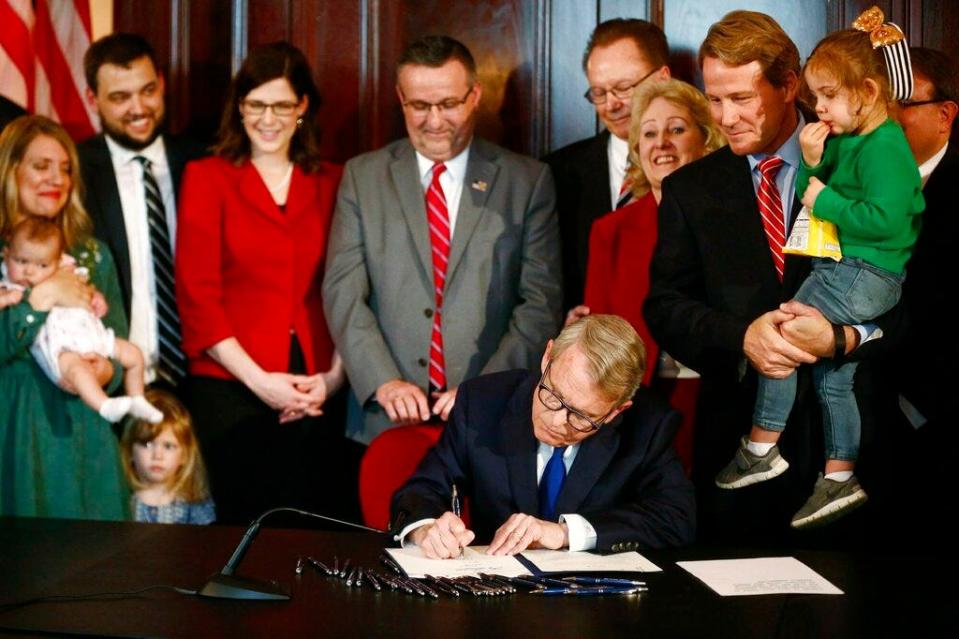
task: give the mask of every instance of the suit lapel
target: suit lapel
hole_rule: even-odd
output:
[[[168,135],[164,135],[163,140],[167,161],[171,176],[174,191],[175,201],[179,201],[179,190],[182,176],[187,159],[180,151],[178,145],[174,145],[171,139]]]
[[[529,381],[519,385],[510,401],[508,409],[502,421],[500,449],[506,454],[510,487],[516,502],[517,512],[532,513],[539,513],[539,503],[536,472],[536,459],[538,443],[533,434],[531,419],[533,384]]]
[[[272,198],[262,178],[250,160],[246,160],[239,170],[239,186],[241,197],[260,214],[280,224],[285,224],[284,214],[280,212],[279,208]],[[291,194],[293,189],[291,183]]]
[[[492,162],[492,152],[481,140],[474,138],[471,149],[462,189],[456,223],[451,244],[451,250],[446,281],[447,288],[455,275],[457,266],[461,260],[482,215],[488,196],[495,187],[494,183],[498,170],[497,166]]]
[[[408,141],[399,148],[394,160],[390,163],[390,172],[394,190],[397,195],[402,213],[405,218],[409,234],[426,273],[430,274],[429,279],[431,283],[433,270],[424,192],[421,184],[415,153]]]
[[[594,487],[612,459],[618,447],[620,435],[618,428],[622,418],[618,417],[613,422],[605,426],[597,433],[582,442],[564,485],[557,499],[557,513],[565,513],[578,512],[590,491]]]
[[[286,221],[292,221],[300,215],[310,210],[317,200],[317,181],[308,178],[298,166],[294,166],[286,207],[285,214],[282,214]]]
[[[123,212],[115,173],[111,156],[103,134],[97,138],[89,156],[90,175],[83,176],[88,182],[88,189],[96,199],[95,207],[102,212],[102,218],[96,221],[101,225],[97,230],[99,236],[106,239],[109,246],[113,247],[113,255],[124,298],[127,314],[129,315],[132,296],[131,271],[128,240]]]
[[[612,209],[609,185],[609,173],[608,146],[610,135],[608,129],[596,137],[593,144],[589,147],[588,169],[594,177],[585,181],[583,186],[586,193],[582,196],[587,206],[582,210],[589,211],[590,222],[604,215]]]

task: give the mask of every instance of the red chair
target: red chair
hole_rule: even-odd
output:
[[[388,527],[390,503],[393,494],[413,473],[427,452],[438,440],[443,430],[443,426],[421,424],[394,428],[386,431],[373,440],[362,458],[359,477],[359,490],[362,513],[367,526],[384,529]]]

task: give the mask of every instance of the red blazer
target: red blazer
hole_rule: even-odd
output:
[[[591,227],[584,302],[593,313],[616,314],[628,320],[643,340],[647,350],[647,366],[643,381],[644,386],[648,387],[654,374],[660,349],[653,340],[643,316],[642,307],[649,289],[649,268],[657,238],[657,204],[651,192],[643,197],[596,220]]]
[[[322,308],[321,289],[329,227],[342,167],[325,163],[317,173],[309,175],[294,167],[285,212],[280,211],[253,165],[248,160],[238,167],[223,158],[211,157],[189,163],[185,170],[179,200],[175,274],[184,348],[192,374],[232,379],[232,375],[207,355],[206,349],[229,337],[235,337],[255,362],[267,371],[288,371],[291,328],[299,340],[310,373],[329,369],[333,349]]]

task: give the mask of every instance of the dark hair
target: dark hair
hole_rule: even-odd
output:
[[[90,45],[84,56],[83,62],[86,81],[90,89],[95,93],[97,92],[97,75],[99,68],[105,64],[112,64],[128,68],[132,62],[143,57],[148,57],[155,69],[158,69],[156,56],[153,48],[147,40],[141,36],[129,33],[115,33],[99,39]]]
[[[645,58],[656,68],[669,65],[669,51],[667,38],[662,29],[650,22],[640,19],[616,18],[600,23],[593,31],[587,44],[582,61],[583,70],[586,71],[589,56],[596,47],[605,47],[623,39],[631,39],[636,45]]]
[[[921,47],[910,47],[910,54],[913,70],[926,77],[932,84],[935,91],[932,99],[953,101],[959,104],[959,64],[950,56],[938,50]]]
[[[298,100],[308,99],[307,108],[297,125],[297,129],[292,138],[289,153],[290,159],[308,173],[318,170],[320,163],[317,115],[320,103],[320,96],[313,79],[311,68],[300,50],[287,42],[275,42],[255,48],[246,58],[236,76],[232,79],[213,152],[239,165],[250,156],[250,141],[244,129],[240,109],[240,102],[253,90],[263,84],[279,78],[287,79]]]
[[[452,60],[458,61],[466,68],[471,83],[476,81],[476,63],[468,48],[462,43],[451,37],[444,35],[429,35],[417,39],[406,48],[401,55],[397,64],[397,74],[406,65],[419,65],[437,68]]]

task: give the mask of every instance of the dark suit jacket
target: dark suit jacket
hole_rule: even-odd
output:
[[[538,375],[530,371],[516,370],[477,377],[460,386],[453,416],[436,446],[428,453],[413,476],[393,497],[391,523],[396,531],[421,518],[438,517],[449,508],[453,482],[467,497],[472,527],[480,543],[490,541],[496,529],[513,513],[538,513],[536,458],[538,443],[533,434],[531,412]],[[680,421],[679,414],[640,391],[630,409],[582,443],[557,502],[557,513],[579,513],[596,529],[598,550],[619,550],[671,547],[692,542],[695,525],[693,488],[684,475],[671,444]]]
[[[0,94],[0,133],[4,129],[7,124],[18,117],[26,114],[25,110],[17,104],[8,99]]]
[[[102,133],[86,140],[78,145],[81,175],[85,189],[84,204],[93,221],[95,235],[107,244],[115,260],[126,312],[130,314],[132,297],[129,249],[117,181],[108,147]],[[179,197],[179,188],[183,171],[187,162],[200,157],[204,154],[203,150],[196,142],[183,137],[164,135],[163,138],[176,196]]]
[[[747,158],[735,155],[726,147],[675,171],[664,180],[659,212],[659,238],[651,264],[650,290],[643,310],[650,329],[661,348],[702,375],[694,448],[693,476],[699,502],[701,539],[726,538],[775,544],[787,535],[789,518],[808,496],[824,459],[820,411],[807,366],[799,369],[797,398],[779,447],[792,468],[780,478],[738,491],[716,489],[713,476],[732,458],[741,437],[747,433],[752,422],[757,376],[743,355],[743,340],[748,326],[756,318],[791,298],[810,270],[810,259],[787,254],[783,284],[778,281],[761,221]],[[874,390],[875,363],[866,358],[857,373],[857,393],[863,420],[861,459],[865,462],[873,442],[875,402],[863,398]],[[901,313],[896,309],[877,321],[887,335],[876,344],[870,343],[856,351],[861,358],[889,348],[901,334]],[[868,493],[868,463],[856,470]]]
[[[922,229],[907,269],[907,276],[903,286],[903,295],[908,313],[909,329],[900,353],[901,391],[930,422],[954,421],[959,410],[959,395],[956,391],[956,368],[959,364],[959,343],[950,337],[936,338],[951,322],[944,314],[954,301],[955,263],[955,242],[959,228],[959,218],[956,214],[959,201],[959,153],[953,143],[922,189],[927,205],[922,217]]]
[[[610,133],[605,131],[593,137],[579,141],[555,151],[543,159],[551,168],[556,183],[558,216],[563,255],[564,310],[583,302],[586,271],[589,252],[589,239],[592,222],[612,210],[610,195],[607,147]]]

